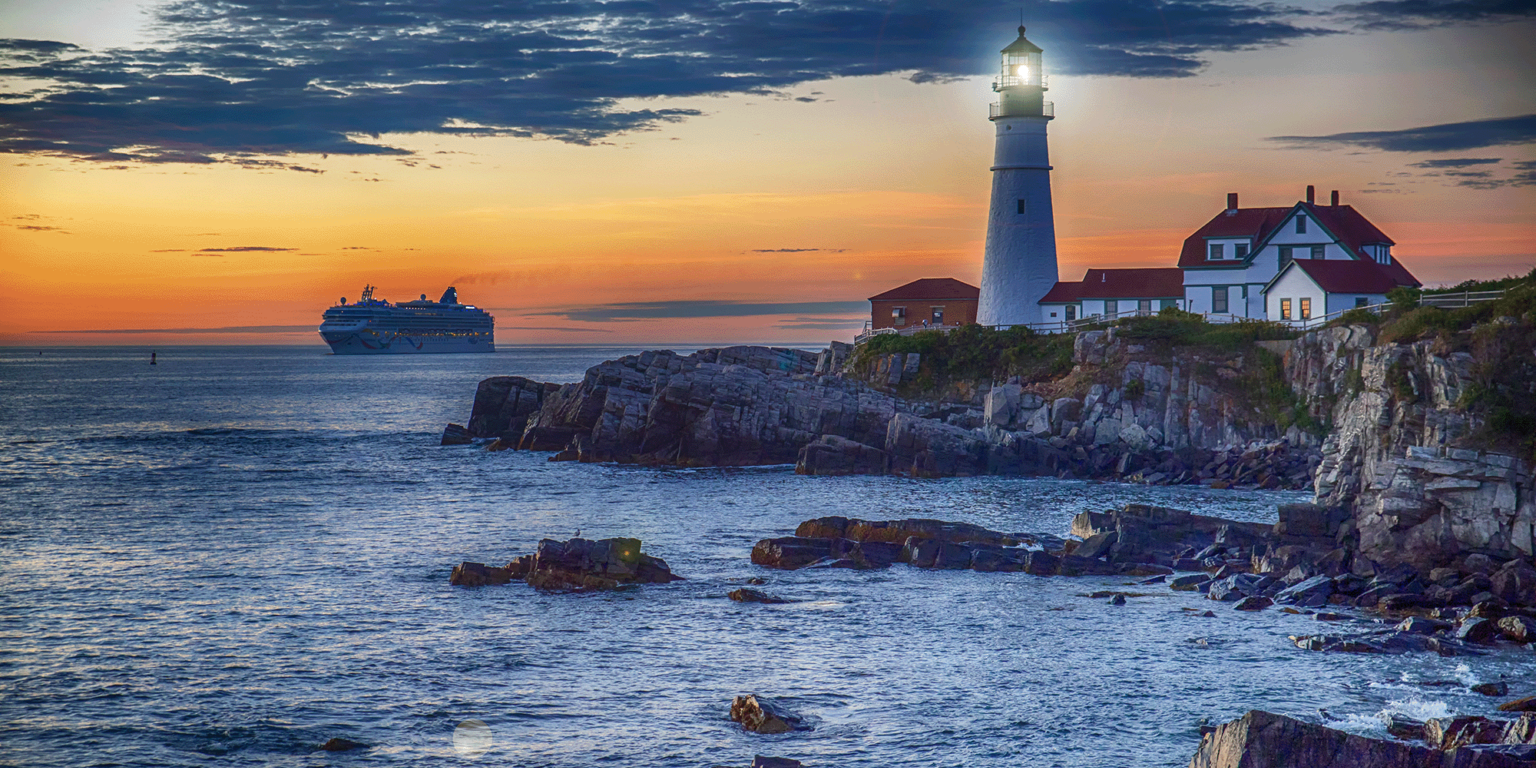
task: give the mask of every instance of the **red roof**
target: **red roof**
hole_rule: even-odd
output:
[[[1182,298],[1184,294],[1182,269],[1177,268],[1137,268],[1133,269],[1088,269],[1082,282],[1058,282],[1039,303],[1070,303],[1085,299],[1135,299]]]
[[[1252,239],[1255,251],[1272,232],[1296,207],[1244,208],[1231,215],[1224,210],[1185,240],[1178,263],[1180,267],[1219,266],[1239,267],[1242,261],[1208,261],[1207,238],[1234,237],[1247,237]],[[1298,203],[1319,223],[1328,231],[1333,233],[1353,255],[1362,256],[1361,246],[1371,244],[1395,244],[1392,240],[1349,205],[1332,206]]]
[[[927,278],[920,279],[869,298],[868,301],[891,301],[964,300],[978,300],[980,289],[952,278]]]
[[[1296,259],[1293,264],[1308,275],[1320,288],[1329,293],[1360,294],[1385,294],[1399,285],[1419,285],[1418,281],[1398,265],[1396,270],[1369,260],[1330,260]],[[1407,277],[1407,282],[1401,281],[1400,277]]]

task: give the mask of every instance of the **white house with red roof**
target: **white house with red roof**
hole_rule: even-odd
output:
[[[1044,323],[1069,322],[1098,315],[1111,316],[1132,311],[1149,314],[1165,307],[1178,307],[1184,296],[1182,270],[1175,268],[1139,268],[1135,269],[1088,269],[1080,282],[1057,282],[1039,302]]]
[[[1391,254],[1392,240],[1351,206],[1340,205],[1338,191],[1333,191],[1329,205],[1316,205],[1313,187],[1307,186],[1306,200],[1289,207],[1239,208],[1237,193],[1229,193],[1227,208],[1185,240],[1178,264],[1183,274],[1184,308],[1196,313],[1293,322],[1307,320],[1352,307],[1384,302],[1386,293],[1396,287],[1421,285]]]

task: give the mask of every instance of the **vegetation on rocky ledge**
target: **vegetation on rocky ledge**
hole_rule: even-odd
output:
[[[915,383],[916,389],[934,389],[959,380],[1002,380],[1015,376],[1027,381],[1050,381],[1064,376],[1073,369],[1073,334],[1038,334],[1022,327],[1000,331],[974,324],[960,327],[949,332],[927,331],[905,336],[894,334],[876,336],[860,347],[857,353],[862,361],[897,353],[919,353],[923,361],[922,374]]]

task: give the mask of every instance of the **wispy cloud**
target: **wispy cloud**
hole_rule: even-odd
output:
[[[580,322],[620,322],[653,319],[672,319],[817,314],[847,314],[866,311],[868,306],[864,301],[789,302],[781,303],[757,303],[710,300],[682,300],[678,301],[637,302],[566,308],[526,314],[533,316],[557,316]]]
[[[1269,141],[1304,148],[1332,149],[1353,147],[1391,152],[1449,152],[1498,146],[1536,143],[1536,113],[1519,116],[1426,126],[1399,130],[1350,132],[1319,136],[1283,136],[1269,137]]]
[[[779,248],[777,249],[753,249],[748,252],[755,253],[797,253],[818,252],[841,253],[847,250],[842,248]]]
[[[296,251],[296,248],[286,247],[254,246],[236,246],[232,247],[212,248],[200,248],[199,251],[205,253],[228,253],[251,252],[281,252]]]

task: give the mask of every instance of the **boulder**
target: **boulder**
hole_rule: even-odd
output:
[[[1427,768],[1435,756],[1432,751],[1424,747],[1368,738],[1256,709],[1236,720],[1219,726],[1214,731],[1203,736],[1197,751],[1190,763],[1190,768]]]
[[[1491,593],[1509,604],[1536,607],[1536,568],[1520,560],[1515,560],[1508,563],[1492,575],[1490,587]]]
[[[1508,616],[1497,620],[1497,627],[1502,636],[1514,642],[1524,644],[1536,641],[1536,621],[1526,616]]]
[[[1496,624],[1488,619],[1479,617],[1471,617],[1463,620],[1454,633],[1458,640],[1475,643],[1490,643],[1498,636],[1498,630]]]
[[[1305,607],[1318,607],[1326,605],[1333,589],[1333,582],[1331,578],[1325,575],[1318,575],[1307,579],[1284,589],[1275,595],[1274,599],[1277,604],[1287,604]]]
[[[1169,585],[1172,590],[1179,591],[1196,591],[1200,585],[1210,582],[1213,579],[1203,574],[1187,574],[1189,575],[1179,576],[1169,581]]]
[[[1536,712],[1536,696],[1530,696],[1503,703],[1498,706],[1498,711],[1509,712]]]
[[[1424,729],[1426,743],[1433,748],[1440,750],[1449,750],[1473,744],[1493,744],[1498,743],[1503,734],[1505,724],[1478,716],[1463,716],[1459,717],[1436,718],[1426,721]]]
[[[741,724],[745,730],[762,734],[777,734],[803,728],[803,717],[789,712],[773,700],[753,694],[734,697],[731,707],[730,714],[732,720]]]
[[[337,752],[348,751],[367,748],[366,744],[339,737],[334,737],[325,742],[319,749],[330,752]]]
[[[1509,691],[1509,687],[1507,683],[1503,681],[1494,682],[1479,684],[1471,687],[1472,691],[1481,695],[1492,697],[1499,697],[1507,695]]]
[[[473,441],[469,432],[464,426],[451,423],[445,427],[440,440],[440,446],[471,444]]]
[[[748,602],[768,604],[785,604],[791,601],[757,590],[748,588],[740,588],[727,594],[730,600],[738,602]]]
[[[1271,606],[1273,602],[1270,598],[1262,596],[1249,596],[1241,599],[1234,606],[1234,610],[1249,611],[1260,611]]]

